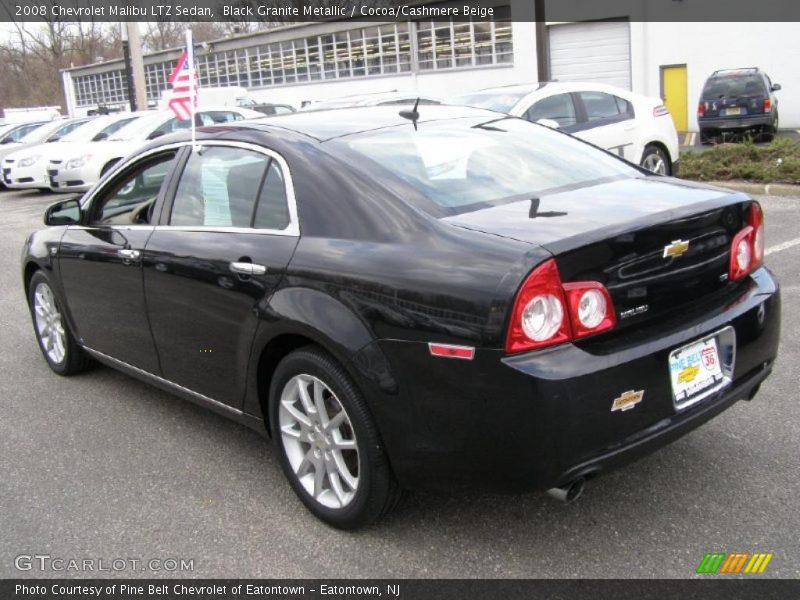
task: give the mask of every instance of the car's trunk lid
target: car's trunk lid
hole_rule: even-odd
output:
[[[635,179],[626,179],[489,208],[443,219],[454,225],[541,245],[556,257],[563,282],[589,280],[602,282],[611,292],[618,319],[618,330],[629,324],[672,312],[683,304],[714,293],[726,286],[731,242],[734,234],[744,226],[745,206],[751,200],[744,195],[666,178],[647,177]]]

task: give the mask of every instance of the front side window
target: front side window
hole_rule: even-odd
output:
[[[535,103],[526,113],[526,118],[531,121],[535,122],[541,119],[550,119],[556,121],[561,128],[571,127],[575,125],[577,121],[575,108],[570,94],[558,94],[541,100]]]
[[[245,228],[284,229],[289,223],[284,176],[278,164],[268,156],[254,151],[233,147],[211,146],[191,155],[182,174],[174,200],[169,225],[180,226],[229,227]]]
[[[17,142],[27,135],[40,127],[43,123],[34,123],[22,126],[13,130],[4,137],[3,138],[1,143]]]
[[[79,127],[87,122],[85,119],[81,121],[73,122],[66,125],[56,130],[56,132],[50,137],[60,138],[68,134]]]
[[[109,187],[99,193],[92,202],[91,213],[91,225],[119,225],[146,224],[152,222],[152,211],[161,188],[174,163],[175,152],[168,153],[147,159],[112,182]]]

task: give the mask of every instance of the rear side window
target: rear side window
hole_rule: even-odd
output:
[[[276,161],[272,160],[268,168],[267,173],[260,192],[254,222],[254,227],[264,229],[284,230],[289,224],[290,220],[286,191],[286,185],[282,171]]]
[[[620,120],[632,117],[633,113],[632,105],[625,99],[607,93],[590,91],[580,92],[579,93],[585,109],[588,122],[606,120]]]
[[[230,111],[207,111],[198,114],[201,124],[205,126],[242,120],[243,118],[240,114]]]
[[[244,228],[285,229],[289,224],[285,182],[280,166],[267,155],[240,148],[213,146],[191,154],[181,177],[174,201],[169,225],[180,226],[228,227]]]
[[[560,94],[539,100],[526,113],[526,118],[531,121],[535,122],[541,119],[550,119],[556,121],[561,128],[569,127],[575,125],[577,121],[575,109],[571,96],[568,94]]]
[[[725,98],[733,99],[734,98],[758,96],[765,96],[767,92],[763,79],[760,75],[751,73],[752,74],[729,74],[711,77],[707,81],[703,91],[702,100],[713,100]]]

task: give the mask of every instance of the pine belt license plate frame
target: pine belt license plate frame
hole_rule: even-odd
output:
[[[724,328],[671,351],[668,358],[668,369],[671,385],[673,402],[676,410],[683,410],[698,403],[731,384],[733,377],[736,355],[736,333],[732,326],[728,326]],[[691,374],[694,370],[695,374],[689,381],[678,381],[681,374]],[[699,376],[702,376],[697,382],[693,381]]]

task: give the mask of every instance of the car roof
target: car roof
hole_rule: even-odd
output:
[[[303,111],[282,115],[277,115],[264,120],[250,120],[227,124],[236,128],[244,127],[266,131],[278,128],[292,131],[322,141],[366,131],[408,124],[410,120],[399,115],[404,107],[399,105],[370,107],[353,107],[314,111]],[[419,115],[418,124],[428,121],[485,116],[496,119],[497,112],[459,106],[437,105],[421,105],[418,109]]]
[[[541,82],[494,87],[477,90],[460,95],[485,94],[532,93],[542,91],[551,92],[589,90],[606,91],[610,93],[632,93],[628,90],[604,83],[583,81],[553,81],[549,82]]]

